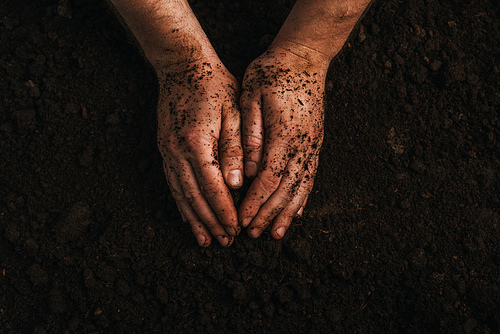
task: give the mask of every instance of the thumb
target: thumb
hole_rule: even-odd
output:
[[[243,125],[242,123],[243,136],[242,141],[244,150],[245,170],[245,175],[250,178],[256,177],[262,159],[264,134],[262,114],[262,106],[260,93],[254,93],[244,89],[241,96],[240,103],[242,110]]]
[[[223,109],[222,114],[222,125],[219,146],[219,157],[221,169],[224,179],[229,188],[233,189],[237,189],[241,187],[243,183],[243,152],[241,144],[241,132],[240,128],[241,124],[240,119],[240,113],[236,106],[236,102]]]

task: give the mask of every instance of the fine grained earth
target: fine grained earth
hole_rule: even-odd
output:
[[[283,241],[272,240],[267,233],[255,241],[242,234],[228,250],[215,244],[205,249],[199,248],[187,225],[183,225],[165,181],[155,140],[155,108],[157,89],[154,74],[104,1],[30,1],[4,0],[0,6],[0,333],[110,333],[114,332],[229,333],[500,333],[500,264],[499,241],[500,175],[499,86],[500,32],[499,7],[496,1],[408,0],[377,1],[355,29],[347,45],[331,65],[327,83],[326,133],[317,180],[303,218],[295,220]],[[288,13],[293,1],[192,1],[192,6],[225,64],[240,80],[249,62],[266,49]],[[244,194],[234,193],[237,202]]]

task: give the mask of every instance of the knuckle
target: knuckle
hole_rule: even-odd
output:
[[[240,111],[240,107],[238,103],[238,100],[234,98],[230,98],[228,102],[227,101],[227,105],[223,110],[225,115],[224,119],[226,122],[230,122],[235,124],[239,124],[240,122],[241,115]]]
[[[202,217],[203,224],[215,237],[215,235],[224,234],[223,229],[219,223],[216,217],[208,216],[203,218]]]
[[[254,225],[252,225],[252,227],[262,229],[260,230],[265,230],[271,223],[272,217],[268,214],[264,216],[258,218]]]
[[[221,158],[221,163],[224,164],[231,163],[231,161],[234,163],[239,163],[243,161],[242,150],[241,146],[230,146],[232,147],[227,147],[220,150]]]
[[[219,145],[221,153],[234,156],[235,155],[241,155],[242,147],[239,138],[234,136],[235,135],[231,134],[228,136],[224,136],[225,140],[221,141]]]
[[[308,170],[302,181],[301,187],[304,189],[300,190],[307,195],[306,196],[310,193],[313,187],[314,183],[315,176],[316,172],[316,169],[312,170]]]
[[[261,132],[257,133],[253,133],[245,134],[243,137],[243,141],[245,150],[257,150],[261,148],[262,146],[263,136]]]
[[[157,145],[161,153],[162,152],[170,153],[191,152],[204,152],[207,148],[212,146],[212,138],[208,140],[198,131],[191,131],[185,134],[178,133],[174,135],[175,134],[162,135],[158,135],[157,140]]]
[[[213,182],[208,182],[201,185],[201,189],[204,195],[208,198],[212,198],[216,197],[222,192],[218,184]]]
[[[300,187],[303,181],[303,179],[298,179],[298,180],[287,182],[285,189],[286,190],[283,196],[283,198],[281,204],[284,205],[292,200],[295,196],[299,190]]]
[[[194,190],[189,190],[184,192],[184,196],[189,204],[192,205],[200,199],[201,195],[198,191]]]
[[[207,221],[203,221],[203,223],[209,231],[210,230],[212,233],[217,230],[218,226],[217,225],[214,221],[210,220],[205,220]]]
[[[215,236],[224,234],[223,228],[220,225],[217,221],[218,220],[208,219],[207,219],[203,221],[203,222],[207,229]]]
[[[261,189],[267,192],[274,192],[278,187],[279,181],[279,177],[273,176],[264,176],[258,178],[258,183]]]
[[[216,140],[208,140],[200,136],[199,133],[193,133],[185,136],[184,140],[183,145],[188,152],[192,152],[197,156],[206,156],[207,152],[211,152],[217,148],[217,144]]]
[[[184,200],[184,195],[177,189],[173,187],[169,184],[170,191],[172,195],[172,196],[176,202],[179,202]]]
[[[177,138],[170,136],[158,136],[157,141],[157,146],[159,151],[163,157],[170,156],[178,156],[181,151],[182,151],[178,138]]]

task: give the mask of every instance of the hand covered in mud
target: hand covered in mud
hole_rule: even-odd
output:
[[[237,188],[241,187],[243,176],[243,157],[240,134],[240,115],[237,105],[238,83],[216,56],[215,59],[205,59],[193,62],[171,66],[158,72],[160,90],[158,108],[158,146],[163,158],[164,169],[170,189],[183,219],[189,223],[200,246],[209,246],[213,235],[223,247],[230,245],[233,239],[240,231],[235,207],[227,186]]]
[[[244,159],[245,163],[245,176],[255,177],[239,209],[239,218],[243,227],[247,227],[248,234],[252,237],[258,237],[272,221],[271,234],[276,239],[282,238],[294,217],[301,214],[312,187],[318,163],[318,157],[323,138],[323,129],[324,109],[323,104],[324,86],[328,64],[319,64],[303,58],[292,52],[274,47],[258,58],[247,68],[243,82],[241,100]]]

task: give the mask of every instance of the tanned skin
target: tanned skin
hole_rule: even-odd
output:
[[[149,61],[155,69],[159,80],[158,129],[158,146],[163,158],[164,171],[173,196],[184,221],[188,222],[200,246],[207,247],[215,237],[222,246],[229,246],[244,227],[251,237],[258,237],[271,224],[270,235],[277,239],[283,238],[294,216],[301,215],[313,185],[323,138],[324,107],[323,102],[326,76],[330,62],[341,49],[355,25],[369,4],[370,0],[298,0],[276,38],[266,52],[250,64],[245,73],[241,91],[237,81],[221,62],[186,0],[111,0],[137,39]],[[238,211],[234,206],[229,190],[242,187],[243,173],[253,181]]]

